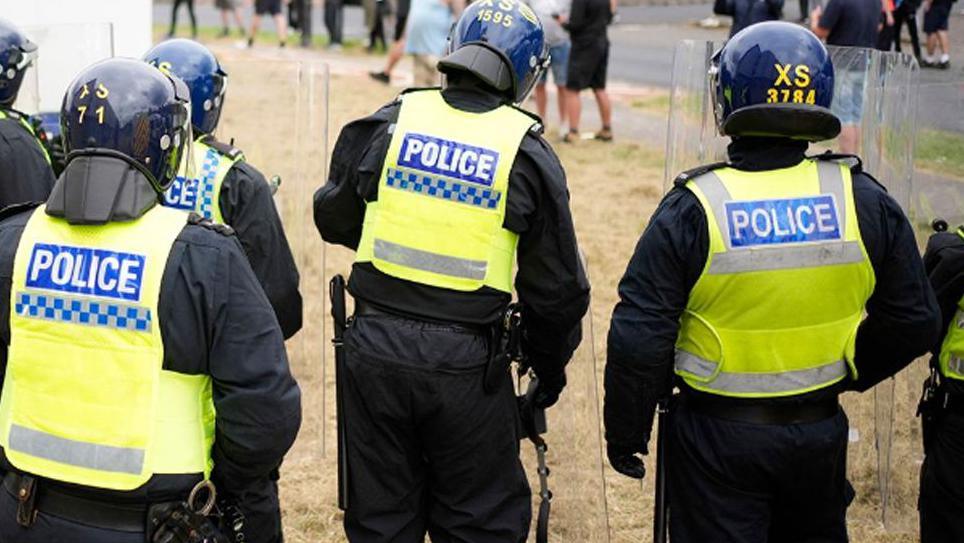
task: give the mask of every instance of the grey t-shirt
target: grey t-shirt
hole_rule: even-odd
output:
[[[568,18],[571,4],[571,0],[528,0],[529,4],[540,20],[544,30],[546,42],[549,47],[554,47],[569,41],[569,35],[552,15],[560,15]]]
[[[830,31],[827,41],[827,45],[875,48],[877,42],[878,26],[880,22],[882,7],[879,0],[830,0],[820,17],[819,26]]]

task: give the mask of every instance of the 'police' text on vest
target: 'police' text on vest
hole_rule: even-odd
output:
[[[403,140],[398,165],[429,173],[479,184],[489,187],[493,184],[495,172],[498,165],[499,155],[497,151],[453,141],[415,133],[406,133]]]
[[[738,247],[824,241],[841,239],[840,226],[836,204],[833,195],[826,194],[817,196],[789,199],[780,199],[728,202],[724,204],[731,246]]]
[[[139,300],[146,260],[143,255],[90,248],[37,243],[33,248],[27,271],[26,286],[36,288],[134,301]]]

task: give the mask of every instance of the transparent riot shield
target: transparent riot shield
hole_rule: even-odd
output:
[[[836,140],[811,145],[811,156],[826,151],[852,153],[861,156],[864,170],[874,175],[922,229],[940,214],[955,216],[964,224],[961,185],[922,176],[920,159],[915,163],[915,145],[918,126],[917,105],[919,68],[915,60],[907,55],[852,48],[830,48],[836,75],[833,109],[848,132]],[[666,188],[679,173],[702,165],[724,160],[728,139],[719,135],[715,125],[708,72],[711,57],[722,43],[682,41],[675,51],[666,155]],[[896,481],[902,486],[895,487],[891,462],[907,449],[904,442],[895,447],[894,432],[901,433],[903,428],[895,428],[895,413],[903,410],[905,401],[895,402],[895,398],[907,398],[901,391],[907,385],[899,380],[885,380],[872,395],[848,396],[844,403],[851,416],[852,440],[848,464],[851,478],[861,496],[877,495],[872,522],[887,521],[895,504],[903,510],[907,504],[904,479]],[[960,162],[961,140],[946,137],[939,131],[931,137],[937,142],[950,142],[947,146],[936,143],[930,147],[928,166],[947,175],[948,163]],[[922,104],[926,93],[945,112],[960,111],[962,93],[947,87],[920,92]],[[902,498],[897,504],[892,498],[895,489]]]
[[[568,542],[605,543],[609,541],[608,509],[604,479],[598,375],[597,348],[604,348],[606,337],[596,337],[591,307],[582,324],[582,341],[567,368],[567,385],[558,402],[546,412],[547,432],[544,437],[547,444],[546,460],[548,489],[551,493],[551,512],[548,525],[548,542]],[[537,520],[541,501],[539,463],[534,446],[528,439],[521,442],[521,457],[529,479],[533,494],[533,516],[530,541],[536,541]]]
[[[71,23],[25,27],[24,31],[38,47],[38,57],[30,71],[32,75],[25,80],[18,97],[17,108],[32,115],[40,113],[59,113],[65,91],[76,75],[85,68],[96,62],[114,56],[113,26],[109,23]]]
[[[313,225],[312,212],[312,191],[325,182],[327,166],[328,70],[325,64],[286,60],[252,59],[232,50],[215,51],[229,76],[223,113],[216,134],[220,141],[231,143],[243,151],[246,161],[260,171],[275,192],[275,202],[300,274],[300,290],[303,301],[303,328],[287,342],[289,363],[302,391],[302,424],[298,439],[285,461],[284,477],[316,474],[320,469],[317,463],[324,454],[325,418],[325,362],[330,348],[325,339],[327,283],[325,276],[325,247]],[[316,505],[323,497],[315,496],[311,501]]]

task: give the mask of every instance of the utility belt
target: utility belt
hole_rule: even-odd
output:
[[[64,491],[45,480],[34,476],[10,471],[3,476],[3,488],[18,503],[16,521],[22,528],[29,529],[35,521],[38,511],[67,521],[103,530],[145,534],[145,542],[186,543],[227,543],[231,540],[224,534],[230,533],[236,541],[243,541],[243,516],[234,505],[224,506],[214,514],[216,507],[216,493],[211,482],[203,481],[195,487],[185,501],[177,501],[150,503],[116,503],[82,497]],[[228,531],[220,530],[214,521],[227,522]]]
[[[475,335],[486,336],[490,334],[494,325],[492,324],[484,325],[482,324],[478,325],[441,321],[404,313],[399,311],[395,311],[368,302],[359,298],[355,298],[355,304],[354,317],[388,317],[402,319],[439,326],[453,331],[457,333],[462,333]]]
[[[786,425],[815,423],[835,416],[841,411],[837,397],[796,403],[765,403],[748,400],[737,400],[684,391],[680,398],[682,405],[701,415],[737,422],[766,425]]]

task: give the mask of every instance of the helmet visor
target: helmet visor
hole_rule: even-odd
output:
[[[175,96],[178,102],[172,107],[173,127],[173,134],[162,136],[161,146],[164,151],[166,146],[174,148],[168,158],[167,174],[164,179],[159,179],[160,189],[165,191],[178,177],[183,181],[196,179],[196,163],[193,156],[194,140],[191,117],[190,92],[185,83],[176,77],[171,77],[175,90]]]

